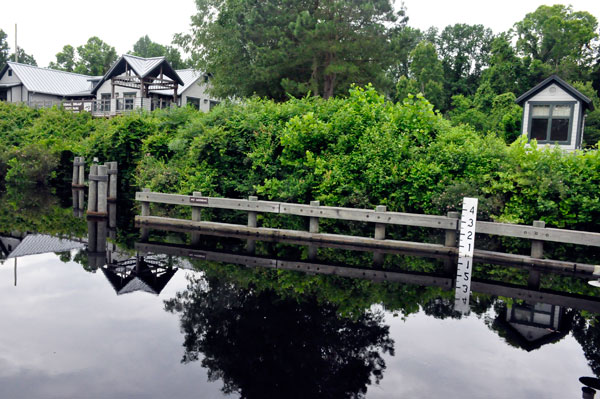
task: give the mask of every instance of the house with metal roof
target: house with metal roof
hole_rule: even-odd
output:
[[[176,105],[181,106],[189,105],[206,112],[220,102],[207,94],[209,75],[190,69],[175,71],[164,57],[143,58],[131,55],[122,55],[104,76],[95,77],[10,62],[0,71],[0,101],[5,101],[45,107],[58,105],[75,112],[88,111],[97,116],[112,116],[136,109],[152,110]]]
[[[0,71],[0,101],[6,101],[16,103],[24,103],[34,106],[53,106],[66,99],[79,99],[92,97],[91,91],[94,84],[94,77],[78,74],[33,66],[9,61]]]
[[[566,150],[575,150],[581,148],[585,124],[585,112],[594,108],[592,101],[573,87],[556,75],[552,75],[518,98],[516,102],[523,107],[522,134],[527,136],[528,140],[536,139],[538,143],[556,145]]]

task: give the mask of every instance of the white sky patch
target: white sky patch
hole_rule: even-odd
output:
[[[189,31],[190,18],[196,11],[195,2],[191,0],[179,0],[168,2],[153,0],[105,0],[101,2],[85,2],[73,0],[30,0],[26,1],[4,1],[0,14],[0,29],[7,33],[10,46],[14,49],[14,39],[15,24],[18,24],[18,45],[37,60],[39,66],[47,66],[64,45],[70,44],[76,47],[85,43],[90,36],[97,36],[115,48],[118,55],[128,52],[139,38],[147,34],[154,41],[164,45],[170,44],[175,33]],[[500,2],[473,0],[438,1],[414,0],[405,0],[410,26],[423,29],[435,26],[440,29],[456,23],[482,24],[497,33],[510,29],[515,22],[522,20],[526,13],[532,12],[541,4],[551,5],[557,2],[534,0],[507,0]],[[600,20],[600,0],[569,0],[560,4],[572,4],[575,11],[587,11]]]

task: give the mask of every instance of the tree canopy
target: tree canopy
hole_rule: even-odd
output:
[[[234,95],[241,96],[257,95],[280,99],[286,98],[286,94],[299,95],[310,93],[328,98],[347,90],[351,83],[365,84],[371,82],[378,83],[385,79],[385,71],[391,62],[387,38],[390,27],[401,21],[389,0],[377,0],[366,2],[355,0],[267,0],[259,2],[251,0],[196,0],[198,12],[192,19],[192,34],[178,35],[176,42],[198,55],[196,66],[213,74],[214,93],[223,97]]]
[[[49,68],[88,75],[97,76],[104,75],[112,65],[118,59],[116,49],[95,36],[89,38],[85,44],[76,48],[68,44],[63,47],[62,51],[56,54],[56,62],[50,62]]]
[[[10,50],[7,39],[7,35],[1,28],[0,31],[0,68],[2,68],[7,61],[9,56]]]
[[[134,44],[133,49],[130,54],[146,58],[153,57],[164,56],[174,69],[182,69],[187,67],[187,63],[183,61],[182,56],[178,49],[172,46],[164,46],[151,40],[148,35],[142,37]]]

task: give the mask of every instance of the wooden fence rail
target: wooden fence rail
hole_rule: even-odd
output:
[[[451,212],[451,217],[447,216],[416,214],[385,211],[385,207],[378,207],[378,210],[358,209],[315,205],[293,204],[282,202],[254,200],[221,198],[196,195],[167,194],[145,191],[136,193],[136,200],[145,203],[154,203],[180,205],[203,208],[210,208],[246,211],[252,214],[259,213],[273,213],[304,216],[309,217],[318,228],[318,218],[325,218],[350,221],[369,222],[386,225],[400,225],[442,229],[452,233],[458,230],[459,219],[457,214]],[[600,246],[600,233],[549,228],[524,225],[489,222],[477,222],[476,233],[522,238],[538,241],[547,241],[592,246]],[[455,246],[451,242],[447,242],[445,246]],[[317,230],[310,233],[318,233]]]

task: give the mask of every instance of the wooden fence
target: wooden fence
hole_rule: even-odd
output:
[[[457,237],[459,230],[459,213],[450,211],[447,216],[388,212],[385,206],[377,206],[375,210],[322,206],[315,200],[309,205],[270,201],[262,201],[253,196],[246,199],[233,199],[202,196],[199,192],[189,195],[168,194],[152,192],[145,188],[143,192],[136,192],[136,200],[141,203],[141,216],[136,216],[136,223],[143,225],[167,226],[200,230],[224,231],[260,236],[294,238],[307,241],[319,241],[334,242],[382,248],[404,248],[441,253],[456,253]],[[544,221],[535,221],[533,226],[479,221],[476,225],[476,233],[529,239],[532,243],[531,258],[543,258],[543,241],[600,247],[600,233],[548,228],[544,227]],[[390,240],[385,240],[385,229],[386,225],[400,225],[440,229],[445,231],[445,244],[441,245]],[[349,221],[370,222],[375,224],[374,238],[319,233],[319,218],[324,218]],[[257,227],[257,213],[272,213],[310,217],[309,232]],[[248,226],[201,221],[201,208],[227,209],[248,212]],[[193,210],[191,220],[187,220],[150,216],[150,203],[191,206]]]

